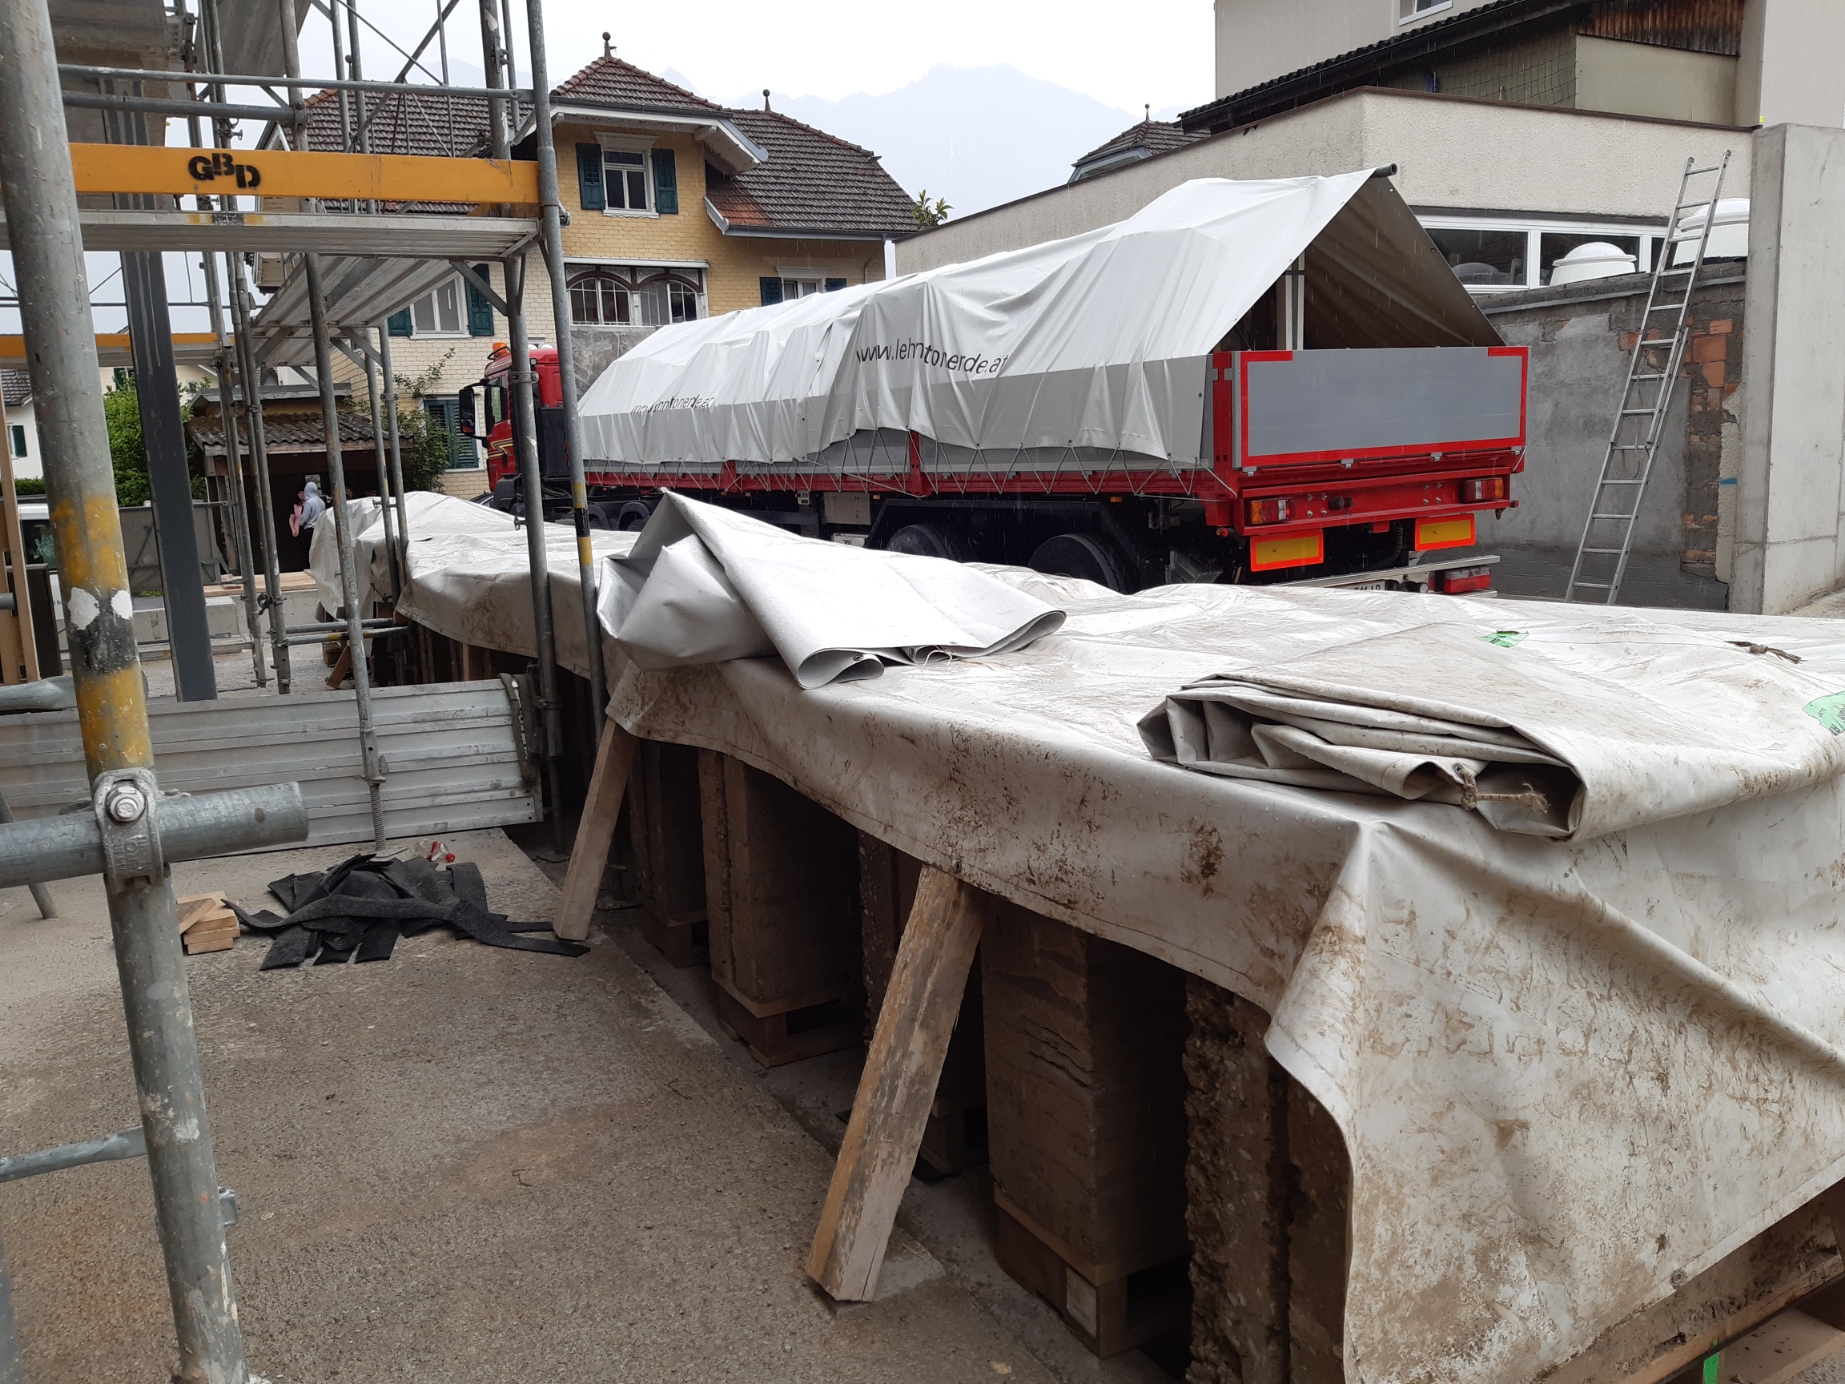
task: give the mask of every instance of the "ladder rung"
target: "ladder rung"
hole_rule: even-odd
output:
[[[1645,484],[1642,479],[1604,479],[1599,483],[1603,486],[1632,486]]]
[[[1572,587],[1578,587],[1607,590],[1612,589],[1610,583],[1595,582],[1578,580],[1572,583]]]
[[[1653,305],[1646,310],[1650,313],[1682,309],[1686,304],[1682,301]],[[1668,344],[1665,340],[1660,344]]]
[[[1709,174],[1723,171],[1723,165],[1714,165],[1701,168],[1693,168],[1687,173],[1687,177]],[[1710,205],[1708,204],[1689,204],[1694,206],[1699,205]]]
[[[1590,520],[1609,520],[1630,521],[1637,518],[1637,514],[1623,513],[1591,513]]]
[[[1622,554],[1623,549],[1589,548],[1584,547],[1581,551],[1584,554],[1607,555],[1613,555],[1618,556]]]
[[[1652,381],[1669,378],[1667,374],[1663,372],[1634,375],[1631,378],[1631,382]]]
[[[1643,409],[1625,409],[1621,410],[1621,416],[1651,416],[1658,411],[1654,408],[1645,408]]]

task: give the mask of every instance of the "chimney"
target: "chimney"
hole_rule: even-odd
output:
[[[762,89],[763,103],[763,108],[765,112],[770,111],[770,89],[766,88]]]

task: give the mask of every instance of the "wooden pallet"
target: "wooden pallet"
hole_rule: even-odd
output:
[[[860,1014],[856,1004],[834,1001],[759,1014],[714,978],[713,997],[719,1021],[732,1037],[747,1044],[752,1057],[764,1067],[773,1067],[857,1046],[863,1041]]]
[[[707,916],[704,910],[663,919],[643,900],[637,911],[638,926],[644,938],[675,968],[684,969],[709,965]]]
[[[848,825],[779,780],[713,751],[700,751],[699,780],[710,966],[725,1021],[749,1043],[758,1059],[773,1066],[862,1042],[856,834]]]
[[[1001,1200],[996,1202],[996,1257],[1010,1275],[1050,1304],[1081,1343],[1100,1358],[1107,1357],[1188,1328],[1192,1306],[1186,1254],[1127,1273],[1113,1267],[1075,1264],[1027,1220]]]

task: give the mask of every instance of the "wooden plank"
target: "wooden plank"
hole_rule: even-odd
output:
[[[0,682],[10,683],[16,680],[15,668],[22,670],[24,682],[37,681],[41,675],[32,622],[31,602],[25,572],[28,560],[24,547],[14,475],[10,433],[3,404],[0,404],[0,522],[0,547],[7,555],[0,574],[0,590],[6,589],[9,572],[16,608],[9,615],[0,615],[0,625],[6,626],[7,643],[17,646],[6,648]]]
[[[1719,1376],[1723,1384],[1789,1384],[1799,1373],[1845,1349],[1845,1333],[1795,1308],[1789,1308],[1722,1350]]]
[[[911,1174],[987,911],[985,898],[974,888],[935,869],[924,870],[902,940],[825,1204],[807,1262],[808,1274],[837,1301],[865,1301],[873,1298],[895,1216]]]
[[[586,937],[639,741],[612,719],[606,719],[553,928],[557,936],[578,941]]]

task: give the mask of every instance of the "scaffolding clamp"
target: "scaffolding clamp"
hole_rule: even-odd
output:
[[[166,874],[156,819],[156,805],[159,794],[153,771],[143,768],[130,768],[103,772],[96,777],[92,791],[92,801],[101,836],[104,875],[111,887],[118,889],[142,880],[158,883]]]

